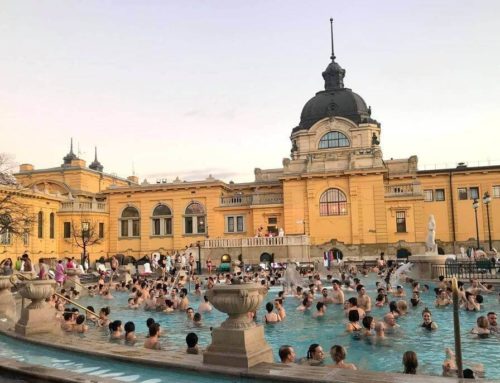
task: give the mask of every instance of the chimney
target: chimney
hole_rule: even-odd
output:
[[[127,179],[128,180],[132,183],[138,184],[139,182],[139,178],[136,176],[128,176]]]
[[[21,164],[19,167],[19,172],[27,172],[32,171],[34,170],[34,166],[31,164]]]

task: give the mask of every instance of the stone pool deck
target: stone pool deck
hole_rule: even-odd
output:
[[[386,373],[366,371],[355,371],[298,365],[283,365],[276,363],[262,363],[249,369],[235,368],[203,364],[202,355],[189,355],[177,348],[171,347],[159,351],[110,343],[104,341],[95,334],[81,338],[72,334],[61,333],[61,337],[48,334],[25,337],[14,332],[11,324],[0,324],[0,333],[19,340],[44,346],[97,357],[103,357],[141,365],[148,365],[163,368],[171,368],[209,374],[221,374],[241,379],[252,379],[265,381],[288,382],[369,383],[444,383],[466,382],[470,380],[423,375],[407,375],[395,373]],[[94,376],[90,377],[82,374],[73,374],[37,366],[33,366],[28,369],[50,382],[96,382],[109,383],[110,379],[104,379]],[[6,360],[6,367],[14,369],[19,368],[26,370],[24,363]],[[482,382],[494,382],[494,380],[482,380]],[[39,381],[35,377],[31,381]],[[52,373],[56,374],[52,379]]]

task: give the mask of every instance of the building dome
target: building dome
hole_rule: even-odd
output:
[[[315,96],[308,101],[303,108],[301,115],[300,124],[292,131],[295,132],[301,130],[308,130],[313,124],[322,119],[328,117],[342,117],[350,120],[357,124],[372,122],[376,122],[370,116],[371,112],[362,97],[346,88],[328,91],[328,90],[318,92]]]

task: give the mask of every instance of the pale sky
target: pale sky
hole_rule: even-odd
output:
[[[345,86],[360,94],[372,109],[372,117],[382,123],[381,143],[385,159],[419,155],[419,166],[454,166],[461,161],[491,161],[499,164],[500,34],[498,27],[500,1],[423,0],[323,1],[245,1],[241,0],[179,1],[4,0],[0,1],[0,152],[11,153],[18,163],[33,163],[37,169],[59,166],[73,136],[86,163],[92,162],[94,145],[98,146],[99,158],[106,171],[125,177],[134,173],[153,182],[158,178],[204,179],[210,174],[226,181],[253,181],[253,168],[278,168],[290,152],[290,131],[298,125],[303,104],[325,87],[321,74],[330,61],[329,17],[333,17],[337,61],[346,71]]]

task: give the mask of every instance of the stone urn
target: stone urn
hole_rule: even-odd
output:
[[[16,306],[15,301],[11,292],[12,284],[10,280],[12,275],[7,276],[0,276],[0,318],[5,318],[10,321],[14,321],[16,314]]]
[[[256,311],[267,293],[267,289],[256,283],[243,283],[245,284],[217,285],[206,292],[207,297],[216,309],[229,315],[219,328],[212,329],[212,342],[203,355],[203,363],[247,368],[263,362],[273,362],[272,350],[264,338],[264,329],[262,325],[258,325],[250,318],[247,313]]]
[[[31,281],[26,281],[19,284],[19,293],[23,299],[27,299],[32,300],[30,304],[22,309],[20,318],[15,327],[16,332],[25,335],[41,333],[53,332],[57,327],[55,316],[55,310],[44,301],[55,292],[56,281],[51,280],[35,280]]]
[[[81,270],[78,268],[71,268],[65,270],[66,278],[64,284],[64,288],[69,289],[74,288],[75,291],[81,292],[82,288],[80,280],[79,275],[82,274]]]

